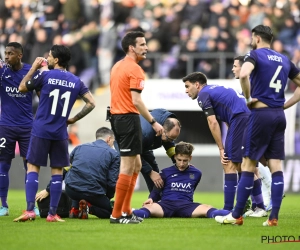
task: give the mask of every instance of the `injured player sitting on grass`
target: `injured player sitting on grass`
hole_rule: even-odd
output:
[[[179,142],[175,147],[175,158],[176,162],[173,166],[163,169],[160,174],[164,182],[164,187],[160,189],[154,188],[150,194],[148,199],[143,203],[143,207],[133,211],[135,215],[142,218],[155,217],[161,218],[164,217],[168,218],[173,217],[178,217],[191,218],[202,217],[213,218],[219,215],[226,215],[231,212],[227,210],[219,210],[209,205],[193,202],[193,197],[195,190],[201,179],[202,174],[200,170],[190,164],[194,148],[192,144],[184,142]]]

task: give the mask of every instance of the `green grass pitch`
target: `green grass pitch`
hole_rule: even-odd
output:
[[[22,210],[26,209],[25,195],[24,191],[10,190],[8,199],[10,210],[10,216],[0,217],[0,250],[22,249],[47,250],[64,250],[95,249],[138,250],[149,249],[161,250],[165,249],[180,250],[191,250],[196,249],[207,250],[222,249],[226,250],[263,249],[300,249],[300,242],[293,242],[270,244],[271,240],[261,240],[265,237],[278,241],[285,239],[293,239],[300,240],[300,216],[299,212],[300,196],[295,194],[287,194],[283,201],[278,227],[263,227],[262,224],[267,218],[245,218],[243,226],[221,225],[217,224],[214,219],[201,218],[187,219],[159,219],[151,218],[138,225],[110,225],[109,220],[99,219],[91,215],[88,220],[71,219],[67,218],[65,223],[48,223],[45,219],[37,218],[34,222],[14,223],[13,219],[21,214]],[[194,197],[196,201],[219,208],[223,205],[223,193],[196,193]],[[139,208],[147,196],[147,192],[135,192],[132,201],[132,207]]]

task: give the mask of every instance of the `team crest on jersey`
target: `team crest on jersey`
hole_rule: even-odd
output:
[[[195,180],[195,175],[192,173],[190,173],[189,176],[189,178],[193,180],[194,178]]]
[[[143,80],[141,80],[139,84],[140,89],[141,88],[144,88],[145,81]]]

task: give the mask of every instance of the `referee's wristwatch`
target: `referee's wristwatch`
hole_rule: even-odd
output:
[[[148,122],[152,125],[156,122],[158,122],[154,119],[156,118],[152,118],[151,122]]]

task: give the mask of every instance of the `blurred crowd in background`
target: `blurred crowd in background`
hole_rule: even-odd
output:
[[[50,47],[54,44],[63,44],[71,48],[72,58],[68,70],[81,77],[84,82],[93,90],[103,85],[109,84],[110,69],[114,62],[125,56],[119,41],[128,30],[141,30],[145,32],[149,50],[147,57],[141,64],[149,78],[167,78],[176,79],[181,78],[192,71],[203,71],[210,79],[223,78],[228,79],[233,77],[231,70],[234,55],[245,55],[250,49],[251,29],[259,24],[269,25],[273,30],[275,36],[273,47],[276,51],[286,54],[300,68],[300,0],[294,0],[125,0],[114,1],[109,0],[0,0],[0,55],[3,60],[5,45],[9,42],[14,41],[22,43],[24,49],[23,61],[31,64],[37,56],[47,56]],[[222,66],[224,71],[219,71]]]

